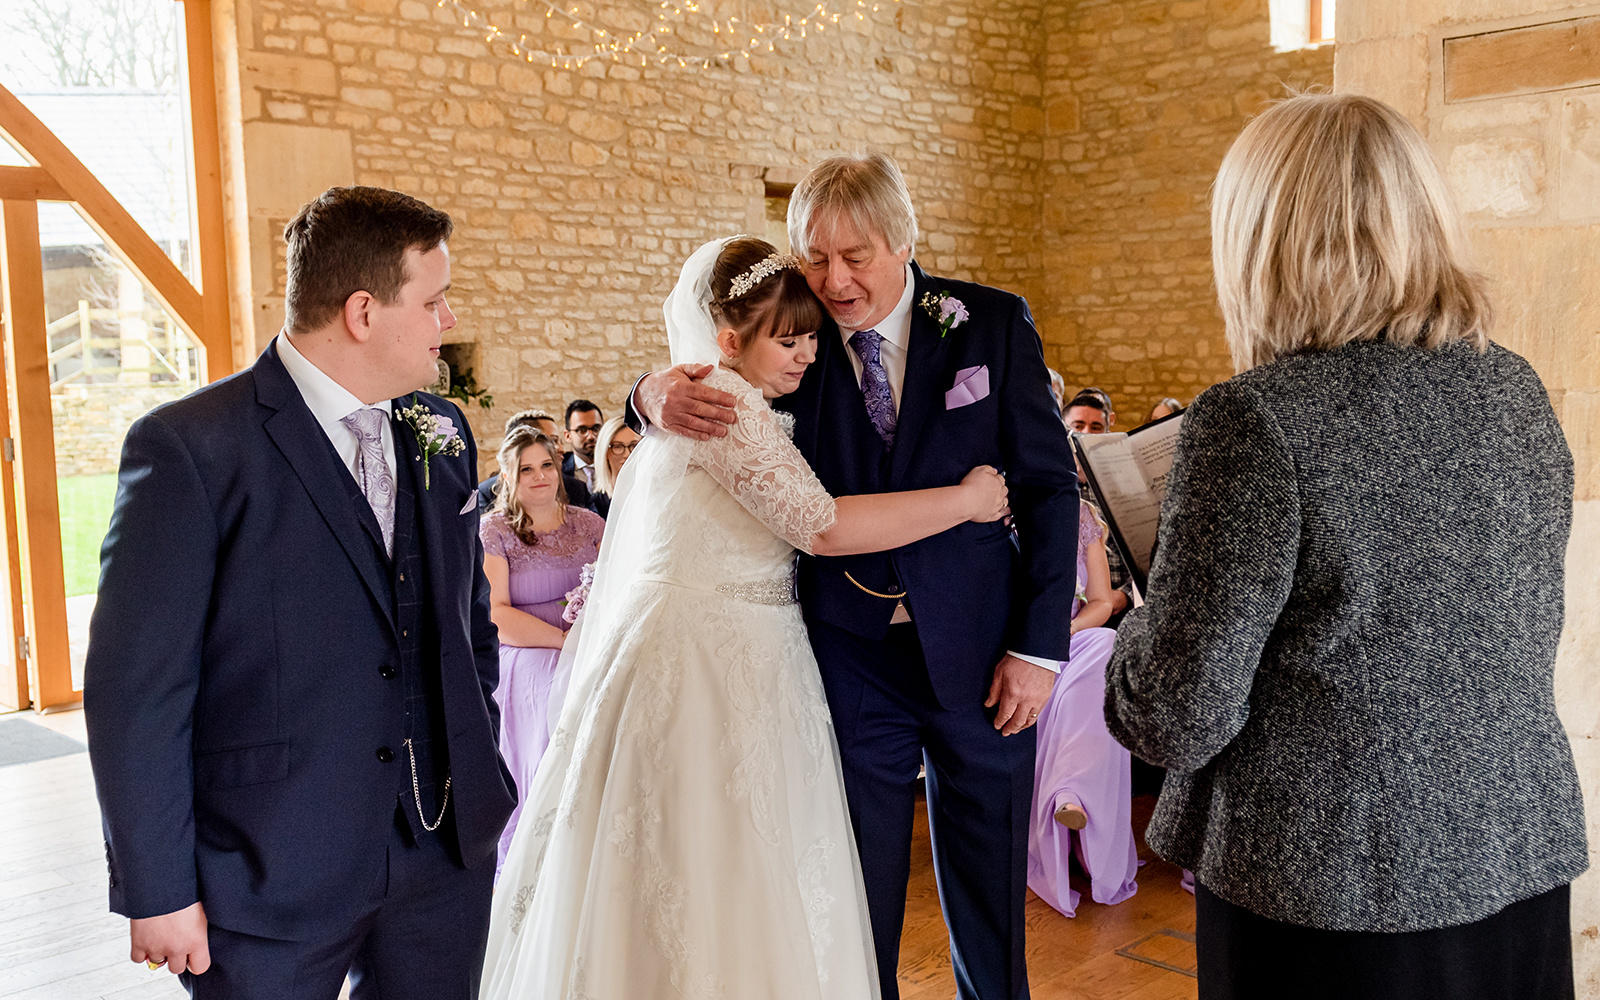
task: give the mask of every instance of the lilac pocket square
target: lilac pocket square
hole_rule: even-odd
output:
[[[945,407],[949,410],[973,404],[987,397],[990,392],[988,366],[981,365],[956,371],[954,386],[945,393]]]

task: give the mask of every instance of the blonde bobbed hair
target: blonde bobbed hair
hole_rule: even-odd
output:
[[[903,175],[893,159],[881,153],[832,156],[814,165],[791,194],[787,215],[787,230],[792,252],[803,260],[810,258],[812,228],[818,221],[848,220],[863,236],[882,235],[891,252],[914,248],[917,232],[916,214]]]
[[[1419,132],[1396,110],[1369,97],[1307,93],[1276,104],[1248,124],[1225,156],[1213,188],[1211,214],[1213,269],[1229,347],[1239,372],[1297,351],[1332,349],[1351,342],[1383,339],[1392,344],[1433,348],[1458,339],[1485,350],[1491,315],[1482,277],[1467,266],[1464,239],[1436,164]]]

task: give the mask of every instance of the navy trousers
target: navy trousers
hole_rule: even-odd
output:
[[[351,925],[327,928],[305,940],[284,941],[237,933],[213,925],[208,932],[212,966],[205,974],[180,976],[193,1000],[336,1000],[348,975],[353,1000],[477,1000],[488,930],[494,866],[488,862],[473,870],[464,870],[438,836],[426,833],[418,843],[397,823],[389,838],[385,875],[370,890],[370,907]]]
[[[934,697],[914,624],[892,625],[884,642],[870,641],[814,620],[808,624],[822,674],[839,743],[848,804],[863,869],[884,1000],[898,1000],[897,967],[907,888],[918,766],[925,766],[929,821],[940,901],[950,935],[952,963],[961,1000],[1025,1000],[1028,996],[1024,950],[1027,838],[1036,746],[1035,729],[1004,738],[993,727],[993,712],[979,703],[943,709]]]

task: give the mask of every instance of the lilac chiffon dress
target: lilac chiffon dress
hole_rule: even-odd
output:
[[[1027,885],[1064,916],[1073,917],[1081,895],[1068,884],[1073,854],[1090,877],[1092,899],[1103,904],[1119,903],[1136,893],[1137,851],[1131,825],[1131,755],[1110,736],[1104,720],[1105,674],[1117,632],[1108,628],[1089,628],[1071,637],[1071,654],[1038,718],[1038,747],[1029,837]],[[1086,549],[1103,543],[1103,532],[1086,504],[1081,507],[1077,571],[1080,589],[1086,578]],[[1055,811],[1068,802],[1081,806],[1089,820],[1082,831],[1070,831],[1055,820]],[[1074,601],[1073,614],[1080,612],[1082,597]]]
[[[508,562],[509,599],[515,608],[565,630],[570,626],[562,619],[565,595],[578,585],[581,567],[596,560],[604,522],[596,513],[568,505],[565,523],[554,531],[538,535],[536,545],[528,545],[516,537],[505,514],[496,510],[484,516],[479,529],[486,555],[500,556]],[[560,649],[516,646],[502,642],[499,652],[500,679],[495,694],[501,713],[500,750],[519,788],[519,801],[501,837],[497,864],[503,862],[522,809],[522,801],[549,741],[549,702],[551,686],[560,653]]]

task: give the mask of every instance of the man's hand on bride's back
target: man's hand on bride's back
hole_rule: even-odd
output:
[[[711,365],[684,364],[647,375],[639,384],[634,402],[641,415],[655,426],[699,440],[725,436],[729,425],[735,422],[735,396],[705,385],[702,381],[713,369]]]
[[[963,479],[960,486],[969,499],[969,520],[976,522],[993,522],[1003,518],[1009,514],[1008,493],[1004,477],[992,466],[980,466],[971,470]]]

